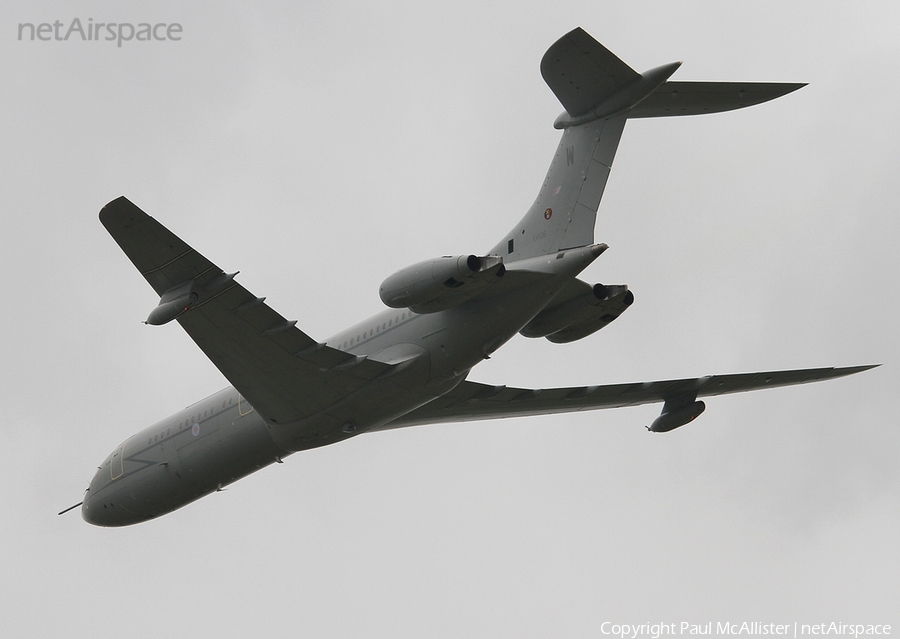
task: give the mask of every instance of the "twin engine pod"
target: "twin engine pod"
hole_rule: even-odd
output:
[[[484,289],[493,284],[505,273],[502,257],[490,255],[481,257],[474,255],[446,256],[418,263],[400,270],[386,279],[380,286],[379,293],[383,303],[392,308],[407,308],[417,313],[431,313],[443,310],[462,303],[481,293]]]
[[[580,280],[574,280],[571,284],[552,300],[542,311],[520,330],[520,334],[527,337],[545,337],[550,341],[556,343],[569,343],[583,338],[603,328],[622,314],[634,301],[634,296],[626,285],[608,285],[596,284],[592,286]]]

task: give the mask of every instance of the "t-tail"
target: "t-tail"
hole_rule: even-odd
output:
[[[669,82],[669,78],[682,63],[674,62],[639,74],[581,29],[577,28],[559,39],[545,54],[541,63],[542,76],[566,110],[553,125],[564,132],[537,198],[522,220],[489,252],[503,257],[506,263],[593,244],[596,216],[626,120],[636,118],[702,114],[736,109],[775,99],[805,85],[795,83]]]

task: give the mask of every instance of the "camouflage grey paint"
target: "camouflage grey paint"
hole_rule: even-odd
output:
[[[575,279],[607,246],[593,243],[595,217],[626,120],[632,111],[639,117],[662,116],[733,109],[776,97],[803,85],[678,83],[687,97],[683,102],[666,80],[677,64],[639,75],[578,28],[551,46],[541,65],[543,76],[567,110],[556,122],[565,131],[538,196],[524,218],[489,252],[504,259],[502,277],[473,297],[435,312],[417,313],[409,309],[389,309],[330,338],[325,344],[317,343],[233,281],[235,276],[222,271],[124,198],[113,201],[101,212],[101,221],[162,298],[149,323],[178,321],[234,385],[128,438],[98,467],[81,508],[85,521],[106,527],[132,524],[166,514],[294,452],[337,442],[367,432],[420,424],[583,410],[658,402],[675,409],[704,396],[814,381],[858,372],[866,367],[723,376],[649,383],[563,389],[513,389],[464,381],[470,370],[532,321],[563,291],[591,288]],[[677,427],[681,415],[670,409],[664,429]],[[327,394],[335,383],[350,390],[339,396]],[[267,365],[271,360],[287,365],[282,372]],[[248,370],[261,371],[262,380],[247,375]],[[253,398],[253,408],[241,396]]]

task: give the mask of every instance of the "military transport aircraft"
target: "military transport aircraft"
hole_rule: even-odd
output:
[[[662,402],[662,412],[648,429],[660,433],[685,425],[705,410],[701,397],[836,378],[871,368],[867,366],[724,375],[666,381],[543,389],[517,388],[466,381],[469,371],[517,333],[561,344],[579,340],[606,326],[627,310],[635,298],[625,285],[590,284],[576,277],[608,247],[594,241],[595,217],[627,119],[721,112],[761,103],[799,89],[803,84],[765,83],[669,82],[679,61],[638,74],[581,29],[575,29],[553,44],[540,62],[543,78],[566,109],[554,123],[563,135],[535,202],[518,224],[487,253],[440,257],[404,268],[381,283],[380,297],[389,309],[322,342],[312,339],[237,281],[123,196],[101,209],[100,221],[161,298],[145,322],[157,326],[176,320],[233,385],[127,438],[100,464],[81,504],[85,521],[102,526],[124,526],[166,514],[295,452],[338,442],[363,433],[427,424],[580,411]]]

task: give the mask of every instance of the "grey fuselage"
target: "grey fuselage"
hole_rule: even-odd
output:
[[[143,521],[165,514],[294,452],[330,444],[368,431],[462,418],[482,419],[663,402],[663,412],[649,430],[669,431],[698,416],[704,407],[697,396],[757,389],[774,380],[773,385],[803,383],[866,369],[806,370],[744,376],[713,377],[639,384],[550,390],[533,410],[521,408],[525,394],[535,398],[542,391],[515,389],[508,409],[480,404],[461,411],[462,401],[503,389],[464,381],[470,370],[518,332],[562,344],[583,338],[614,320],[634,299],[626,285],[601,286],[574,279],[607,247],[594,241],[595,218],[627,119],[692,115],[734,110],[771,100],[804,86],[796,83],[668,82],[680,62],[637,73],[579,27],[556,41],[541,58],[541,75],[566,110],[553,125],[563,133],[537,197],[525,215],[486,255],[452,256],[415,264],[388,277],[380,291],[387,310],[319,344],[268,306],[182,240],[122,196],[99,212],[103,224],[160,298],[147,323],[162,324],[176,319],[226,377],[257,405],[255,409],[230,387],[128,438],[99,467],[82,504],[83,519],[96,525],[119,526]]]
[[[471,368],[512,337],[568,283],[601,253],[605,245],[593,245],[513,262],[490,297],[470,301],[436,313],[418,314],[406,309],[389,309],[328,339],[328,346],[381,361],[416,353],[410,364],[384,381],[376,380],[365,390],[370,399],[352,421],[337,428],[325,420],[308,419],[296,424],[274,426],[265,422],[231,386],[129,437],[98,467],[82,504],[82,517],[90,523],[103,526],[131,525],[166,514],[297,451],[334,443],[384,425],[451,390],[466,377]]]

